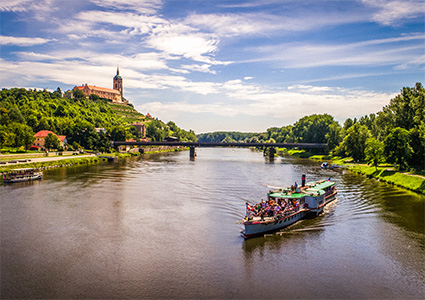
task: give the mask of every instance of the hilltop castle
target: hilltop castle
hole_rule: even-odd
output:
[[[101,98],[105,98],[110,100],[115,103],[122,104],[128,104],[128,102],[123,96],[123,80],[119,73],[119,68],[117,68],[117,74],[113,78],[113,89],[106,88],[89,85],[87,83],[80,86],[75,86],[72,91],[66,91],[64,97],[72,98],[72,92],[78,89],[84,92],[84,93],[88,98],[92,94],[98,95]]]

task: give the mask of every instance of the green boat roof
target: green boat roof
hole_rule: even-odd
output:
[[[304,192],[298,193],[294,193],[290,192],[290,189],[275,191],[269,193],[269,197],[277,198],[294,199],[299,199],[308,195],[312,193],[317,195],[321,195],[325,193],[324,190],[325,189],[335,184],[335,182],[327,181],[323,181],[319,183],[315,182],[310,182],[306,184],[311,187],[304,190]]]
[[[311,187],[318,190],[320,189],[324,189],[334,185],[336,183],[334,182],[329,181],[325,181],[321,183],[316,185],[313,187]]]

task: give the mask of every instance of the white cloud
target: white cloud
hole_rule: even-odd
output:
[[[151,33],[153,28],[159,25],[169,24],[167,23],[169,22],[157,16],[150,16],[131,13],[125,12],[117,12],[95,11],[85,11],[79,13],[75,18],[79,22],[83,21],[91,28],[95,28],[95,25],[102,24],[110,24],[124,27],[132,29],[125,31],[132,35],[137,34],[141,35],[144,34]],[[62,30],[74,31],[74,28],[67,28],[63,25]],[[110,31],[116,31],[115,29]]]
[[[212,35],[199,32],[188,26],[181,24],[169,24],[165,26],[158,26],[153,30],[153,34],[147,38],[146,42],[149,47],[162,51],[167,54],[180,56],[202,62],[208,63],[212,63],[212,58],[208,56],[214,54],[218,48],[218,40]]]
[[[294,68],[302,68],[326,66],[378,66],[391,65],[396,66],[412,60],[422,53],[425,37],[422,33],[421,35],[411,35],[402,37],[374,40],[343,44],[324,44],[292,43],[260,47],[253,49],[266,55],[251,61],[275,61],[280,62],[277,67]]]
[[[297,92],[273,92],[252,94],[249,102],[242,105],[237,101],[226,99],[225,102],[216,101],[206,104],[179,102],[164,103],[160,102],[149,102],[137,106],[139,110],[149,112],[153,115],[157,115],[164,119],[173,119],[176,115],[184,113],[206,113],[217,116],[234,117],[244,115],[246,116],[283,119],[289,116],[291,119],[296,120],[304,116],[314,114],[330,114],[340,120],[344,120],[349,117],[354,117],[379,112],[395,94],[377,93],[362,91],[348,91],[344,94],[330,93],[320,95]]]
[[[403,23],[408,19],[412,19],[424,14],[424,2],[421,0],[362,0],[362,2],[368,6],[372,7],[377,9],[373,16],[373,20],[384,25],[393,25],[397,26],[400,22]]]
[[[28,8],[29,4],[31,4],[32,0],[9,0],[8,2],[4,1],[1,3],[0,4],[0,11],[11,11],[15,12],[26,11]]]
[[[333,25],[340,25],[364,21],[368,19],[367,15],[355,13],[348,11],[341,12],[337,11],[333,12],[331,11],[324,13],[320,11],[305,11],[299,12],[275,14],[260,12],[253,13],[203,14],[190,14],[184,21],[185,24],[211,32],[221,37],[246,36],[267,36],[282,35],[282,33],[290,33],[294,31],[302,31],[315,30],[321,27]]]
[[[111,8],[115,10],[132,10],[142,14],[154,14],[158,12],[158,10],[162,8],[163,4],[163,0],[89,0],[97,5],[102,7]]]
[[[203,65],[196,64],[193,64],[189,65],[181,65],[180,67],[187,70],[206,73],[216,74],[216,71],[214,71],[210,69],[211,65],[209,64],[201,64]]]
[[[4,36],[0,36],[0,45],[10,45],[27,46],[31,46],[43,44],[44,44],[49,42],[53,40],[43,38],[35,37],[37,38],[25,37],[20,37]]]

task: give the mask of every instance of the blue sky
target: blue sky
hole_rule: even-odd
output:
[[[311,0],[259,0],[255,1],[219,0],[3,0],[0,4],[1,27],[0,84],[2,88],[18,87],[55,89],[59,87],[64,91],[84,83],[111,88],[118,64],[124,85],[124,96],[142,113],[148,113],[166,122],[171,120],[186,130],[193,129],[197,133],[216,131],[240,131],[261,132],[270,127],[279,127],[292,124],[305,115],[328,113],[341,123],[346,119],[378,112],[405,86],[413,86],[417,82],[424,82],[425,53],[424,4],[423,0]]]

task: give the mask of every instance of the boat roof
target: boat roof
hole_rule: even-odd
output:
[[[335,185],[335,182],[328,181],[324,181],[324,182],[317,184],[311,187],[318,190],[321,189],[325,189],[331,186]]]
[[[28,171],[35,170],[35,168],[19,168],[15,169],[11,169],[11,171],[17,172],[22,171]]]
[[[334,182],[322,180],[321,181],[317,181],[309,182],[307,184],[308,188],[303,190],[299,193],[295,192],[291,192],[289,188],[285,190],[284,189],[276,191],[271,191],[269,194],[270,197],[276,198],[295,199],[299,199],[308,195],[312,194],[321,195],[324,193],[324,189],[325,189],[336,184]]]

